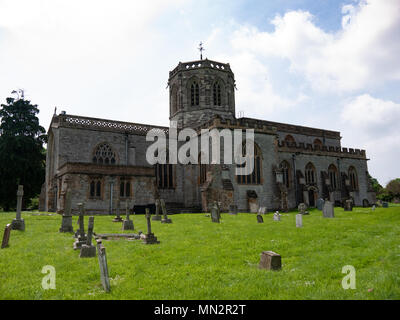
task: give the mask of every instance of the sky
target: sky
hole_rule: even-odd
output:
[[[55,107],[70,114],[140,123],[169,126],[169,107],[167,83],[169,73],[180,62],[199,60],[199,41],[204,43],[203,57],[230,64],[236,79],[236,112],[242,111],[245,117],[249,117],[327,129],[341,132],[343,147],[366,149],[369,171],[383,186],[392,179],[400,177],[400,7],[400,0],[318,0],[212,0],[157,0],[147,1],[115,0],[0,0],[0,103],[4,103],[13,90],[24,89],[25,98],[38,105],[40,124],[48,129]]]

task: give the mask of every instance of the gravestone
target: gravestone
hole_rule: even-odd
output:
[[[97,246],[98,258],[100,270],[100,276],[103,287],[106,292],[110,292],[110,283],[108,269],[105,247],[102,245],[102,241],[101,240],[97,240]]]
[[[304,215],[300,214],[296,214],[296,227],[300,227],[304,226],[302,224],[302,216]]]
[[[382,202],[382,207],[384,208],[388,208],[389,206],[388,207],[388,202],[384,202],[386,201]]]
[[[257,214],[257,222],[259,223],[263,223],[264,221],[263,222],[263,217],[259,214]]]
[[[258,214],[263,214],[263,216],[266,212],[266,207],[259,207]]]
[[[279,211],[276,211],[273,216],[273,220],[276,221],[281,221],[281,213],[280,215]]]
[[[320,199],[317,199],[316,203],[317,209],[321,211],[323,210],[324,200],[322,198],[318,198]]]
[[[59,232],[73,232],[72,219],[71,209],[72,203],[72,193],[70,189],[67,189],[65,196],[65,200],[64,209],[62,216],[62,223]]]
[[[376,208],[375,203],[372,207],[372,211],[375,211]]]
[[[132,219],[131,221],[130,219],[129,204],[127,200],[126,202],[126,219],[123,220],[123,224],[122,228],[123,232],[125,230],[134,230],[134,227]]]
[[[120,216],[120,200],[117,200],[116,205],[116,217],[111,221],[116,222],[122,222],[123,219]]]
[[[323,217],[328,218],[334,218],[334,207],[332,202],[327,200],[327,201],[324,202],[323,211]]]
[[[152,218],[153,221],[161,221],[160,209],[161,207],[160,199],[156,199],[155,202],[155,206],[156,206],[155,210],[155,214]]]
[[[219,208],[217,204],[218,203],[214,203],[214,204],[211,208],[211,218],[212,222],[219,223],[220,221],[220,217]]]
[[[9,243],[9,239],[12,227],[12,225],[11,224],[7,224],[4,231],[2,242],[1,249],[8,247]]]
[[[299,213],[303,215],[307,215],[310,214],[306,211],[307,207],[305,203],[300,203],[298,207]]]
[[[349,199],[345,201],[344,210],[345,211],[352,211],[353,207],[353,201],[350,199]]]
[[[94,217],[90,215],[88,225],[88,230],[86,243],[81,245],[80,256],[80,258],[89,257],[95,257],[96,255],[96,247],[92,244],[92,240],[94,224]]]
[[[82,245],[86,243],[87,237],[85,233],[84,226],[84,204],[82,203],[78,203],[79,213],[78,224],[79,222],[79,227],[75,234],[76,241],[74,243],[74,247],[73,245],[74,250],[79,249],[80,249]]]
[[[147,233],[144,237],[143,239],[143,243],[148,244],[156,244],[160,243],[151,231],[151,215],[149,211],[149,208],[146,208],[146,212],[147,228]]]
[[[278,254],[272,251],[265,251],[261,253],[261,254],[259,266],[260,269],[275,270],[280,270],[281,268],[281,256]]]
[[[238,209],[237,205],[230,205],[229,208],[229,214],[233,215],[237,215],[238,213]]]
[[[166,224],[172,223],[172,220],[168,218],[167,213],[166,207],[164,199],[160,199],[161,208],[162,208],[163,217],[161,221],[161,223],[168,223]]]
[[[25,229],[25,224],[24,219],[21,218],[22,199],[23,197],[24,192],[23,191],[23,185],[19,185],[18,187],[17,194],[17,201],[16,218],[12,220],[11,227],[14,230],[19,230],[24,231]]]

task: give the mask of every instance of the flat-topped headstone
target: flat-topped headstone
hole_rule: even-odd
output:
[[[278,254],[272,251],[263,251],[261,254],[259,266],[260,269],[275,270],[280,270],[282,265],[281,264],[281,256]]]
[[[230,205],[229,208],[229,214],[233,215],[237,215],[238,213],[238,209],[237,205]]]
[[[382,207],[384,208],[388,208],[389,207],[388,202],[384,202],[386,201],[382,202]]]
[[[89,219],[87,236],[86,243],[81,245],[80,256],[81,258],[88,257],[95,257],[96,255],[96,248],[93,244],[92,246],[92,241],[94,225],[94,217],[90,215]]]
[[[302,216],[304,215],[300,214],[296,214],[296,227],[300,227],[304,226],[302,224]]]
[[[317,199],[316,204],[317,209],[321,211],[323,210],[324,200],[322,198],[318,198],[320,199]]]
[[[141,239],[143,239],[143,243],[148,244],[156,244],[160,243],[154,235],[151,230],[151,215],[149,209],[150,208],[145,208],[146,212],[147,230],[147,234]]]
[[[331,202],[327,200],[327,201],[324,202],[323,211],[323,217],[330,218],[334,218],[334,207],[333,202]]]
[[[4,231],[2,242],[1,249],[8,247],[9,243],[10,234],[11,232],[12,226],[11,224],[7,224]]]
[[[72,205],[72,193],[70,189],[67,189],[65,196],[64,209],[62,216],[62,223],[59,232],[73,232],[72,219],[71,209]]]
[[[116,217],[111,221],[116,222],[122,222],[123,220],[120,215],[120,200],[117,200],[116,207]]]
[[[263,223],[264,221],[263,222],[263,217],[259,214],[257,214],[257,222],[259,223]]]
[[[103,287],[106,292],[110,292],[110,284],[108,268],[106,254],[106,250],[104,246],[103,245],[101,240],[97,240],[97,246],[98,258],[100,270],[100,274],[101,282]]]
[[[276,211],[273,216],[273,220],[276,221],[281,221],[281,213],[280,215],[279,211]]]
[[[353,207],[353,201],[350,199],[349,199],[345,201],[344,210],[345,211],[352,211]]]
[[[18,187],[17,194],[17,201],[16,218],[12,220],[11,227],[13,230],[17,230],[24,231],[25,229],[25,223],[24,219],[22,219],[21,215],[22,203],[23,193],[24,195],[23,189],[23,185],[19,185]]]
[[[372,211],[375,211],[376,208],[375,203],[372,207]]]
[[[152,218],[153,221],[161,221],[162,217],[161,218],[160,212],[161,206],[160,199],[156,199],[155,202],[156,209],[154,210],[156,210],[155,214]]]
[[[164,199],[160,199],[161,206],[163,215],[163,217],[161,221],[161,223],[172,223],[172,221],[169,217],[168,219],[166,207]]]

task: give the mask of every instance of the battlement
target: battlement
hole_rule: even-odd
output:
[[[54,115],[50,127],[64,127],[106,131],[118,132],[141,135],[145,135],[152,129],[158,129],[167,134],[169,129],[168,127],[155,126],[151,125],[142,124],[125,122],[95,118],[64,114]]]
[[[185,63],[180,62],[176,68],[169,72],[169,76],[170,78],[180,71],[192,70],[194,69],[209,68],[221,71],[230,72],[232,72],[229,63],[226,64],[206,59],[204,60],[199,60],[188,62],[183,62]]]
[[[345,148],[330,146],[322,146],[309,144],[284,141],[278,141],[278,151],[285,152],[292,152],[311,153],[320,155],[324,155],[340,157],[356,158],[361,159],[366,159],[366,154],[365,150],[356,149],[350,148]]]

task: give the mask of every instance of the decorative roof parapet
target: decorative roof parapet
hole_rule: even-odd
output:
[[[323,146],[308,144],[301,143],[297,144],[296,142],[282,141],[278,141],[278,151],[285,152],[301,152],[312,153],[320,155],[326,155],[331,156],[353,158],[362,159],[366,159],[366,154],[365,150],[356,149],[350,148],[330,146]]]
[[[193,70],[193,69],[208,68],[214,69],[227,72],[232,72],[229,63],[226,64],[206,59],[204,60],[199,60],[187,62],[181,63],[183,62],[179,62],[178,66],[173,69],[173,70],[169,72],[169,76],[170,78],[180,71]]]
[[[143,124],[125,122],[103,119],[86,117],[66,114],[59,114],[61,115],[54,116],[52,120],[52,125],[55,124],[59,127],[63,127],[78,128],[92,130],[110,131],[127,133],[141,135],[145,135],[152,129],[158,129],[167,134],[169,129],[168,127],[155,126]]]

